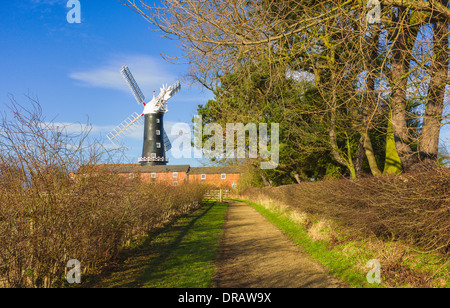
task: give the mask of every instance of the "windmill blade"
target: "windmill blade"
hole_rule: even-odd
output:
[[[157,98],[155,99],[156,101],[155,105],[157,109],[163,110],[168,100],[172,97],[178,92],[179,92],[181,88],[181,84],[178,80],[177,82],[168,88],[165,87],[161,88],[161,91]]]
[[[129,131],[130,128],[135,127],[142,123],[142,115],[140,115],[136,113],[134,113],[119,125],[107,135],[107,137],[111,142],[118,137],[127,131]]]
[[[164,100],[168,100],[176,94],[176,93],[180,91],[181,87],[181,85],[179,81],[177,81],[177,82],[167,89],[165,94],[164,96]]]
[[[165,130],[163,130],[163,138],[166,152],[167,151],[169,151],[172,147],[171,143],[167,135]]]
[[[145,98],[141,90],[137,84],[131,72],[127,66],[126,65],[122,67],[121,72],[122,75],[126,81],[130,88],[134,96],[138,103],[139,104],[143,104],[145,107]]]

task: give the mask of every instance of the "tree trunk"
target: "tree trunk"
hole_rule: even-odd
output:
[[[339,154],[339,149],[337,144],[336,135],[336,112],[333,108],[331,111],[330,122],[330,129],[329,133],[331,148],[331,153],[333,157],[337,162],[343,166],[348,167],[348,165],[347,161],[342,158],[340,152]]]
[[[369,53],[367,85],[367,102],[363,109],[362,116],[363,125],[360,132],[363,143],[364,150],[372,175],[377,176],[382,174],[378,167],[369,133],[369,129],[371,128],[370,112],[375,113],[378,108],[377,98],[375,94],[375,77],[378,69],[377,65],[378,49],[380,26],[376,23],[373,27],[371,44],[367,47],[369,48]]]
[[[264,175],[260,173],[260,176],[264,183],[265,187],[271,187],[270,183],[269,183]]]
[[[418,161],[413,152],[410,146],[410,138],[407,125],[406,118],[407,105],[406,100],[406,94],[408,71],[408,54],[410,51],[407,41],[405,25],[401,24],[396,29],[395,34],[392,35],[394,42],[393,41],[391,83],[391,108],[392,114],[391,121],[392,123],[396,149],[401,160],[404,171],[408,171]],[[398,8],[398,22],[402,24],[405,17],[404,15],[409,13],[403,8]]]
[[[364,140],[364,149],[366,157],[368,161],[369,165],[372,175],[377,176],[381,175],[381,172],[378,166],[374,152],[372,145],[372,143],[369,135],[368,132],[364,132],[363,138]]]
[[[448,54],[447,50],[449,42],[448,37],[448,24],[446,21],[438,20],[433,22],[433,54],[432,63],[430,69],[430,82],[428,90],[428,99],[425,110],[420,141],[420,159],[427,164],[434,165],[437,158],[442,115],[444,107],[444,102],[445,88],[447,83],[449,66],[448,65]],[[448,0],[440,2],[448,7]]]
[[[365,152],[364,147],[364,141],[362,137],[361,137],[359,142],[355,156],[353,160],[354,170],[355,168],[355,174],[357,178],[361,176],[362,171],[362,167],[364,160],[364,156]]]
[[[293,175],[297,183],[297,184],[301,184],[301,180],[299,175],[297,175],[299,174],[295,172],[294,175]]]
[[[338,146],[336,138],[336,110],[332,108],[331,112],[330,123],[330,129],[329,133],[331,148],[331,153],[334,159],[340,164],[348,169],[352,179],[356,178],[357,176],[353,161],[351,154],[351,150],[349,138],[347,135],[346,147],[347,145],[347,155],[342,154]]]
[[[402,164],[400,158],[396,149],[395,140],[393,132],[393,126],[391,120],[391,112],[389,115],[388,126],[386,136],[386,153],[383,174],[398,174],[402,173]]]

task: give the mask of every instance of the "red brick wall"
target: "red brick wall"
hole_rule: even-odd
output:
[[[200,182],[213,185],[219,188],[232,188],[233,183],[234,184],[238,184],[240,178],[240,174],[226,174],[226,179],[222,179],[220,174],[206,174],[206,179],[202,180],[201,178],[201,174],[190,174],[189,177],[189,181],[192,183],[196,182]]]
[[[175,178],[173,176],[173,172],[169,172],[167,173],[156,173],[156,178],[154,179],[151,177],[152,173],[146,173],[140,174],[141,178],[144,182],[153,182],[153,181],[166,183],[170,185],[173,185],[174,181],[178,183],[178,185],[182,185],[186,180],[187,182],[187,176],[186,172],[177,172],[179,177]]]
[[[218,188],[232,188],[233,184],[238,184],[241,174],[226,174],[226,179],[222,179],[220,174],[206,174],[206,179],[202,180],[201,178],[201,174],[191,174],[188,176],[186,172],[178,172],[178,177],[176,178],[173,177],[173,172],[168,172],[166,173],[156,173],[156,178],[151,177],[152,173],[146,173],[136,174],[135,177],[139,176],[145,182],[150,182],[165,183],[169,185],[174,185],[174,182],[177,182],[177,185],[181,185],[186,182],[197,183],[195,182],[202,183],[213,185]],[[125,178],[129,178],[130,174],[120,174]]]

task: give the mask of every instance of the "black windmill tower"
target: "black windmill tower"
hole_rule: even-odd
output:
[[[126,65],[121,69],[121,73],[128,84],[138,103],[144,106],[144,110],[141,114],[135,113],[128,118],[107,135],[108,139],[112,142],[117,138],[121,136],[131,128],[141,123],[144,117],[144,137],[142,157],[138,159],[141,166],[167,165],[168,161],[166,154],[171,148],[169,139],[165,131],[163,117],[168,111],[166,107],[168,100],[176,94],[182,88],[179,81],[169,87],[163,86],[158,96],[154,96],[150,102],[145,103],[145,98],[142,92],[136,82],[128,67]]]

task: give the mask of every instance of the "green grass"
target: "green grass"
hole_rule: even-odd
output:
[[[144,238],[140,244],[133,248],[126,251],[127,258],[119,268],[112,269],[109,276],[101,279],[100,283],[94,286],[102,287],[151,288],[212,288],[215,269],[215,263],[220,243],[227,205],[221,203],[207,202],[203,207],[191,214],[181,218],[174,223],[155,234]]]
[[[202,211],[196,213],[180,221],[172,228],[158,237],[153,241],[153,245],[164,247],[158,257],[146,269],[140,279],[144,282],[142,287],[181,288],[207,288],[212,286],[215,267],[214,266],[218,250],[224,222],[225,213],[227,206],[223,204],[215,203]]]

